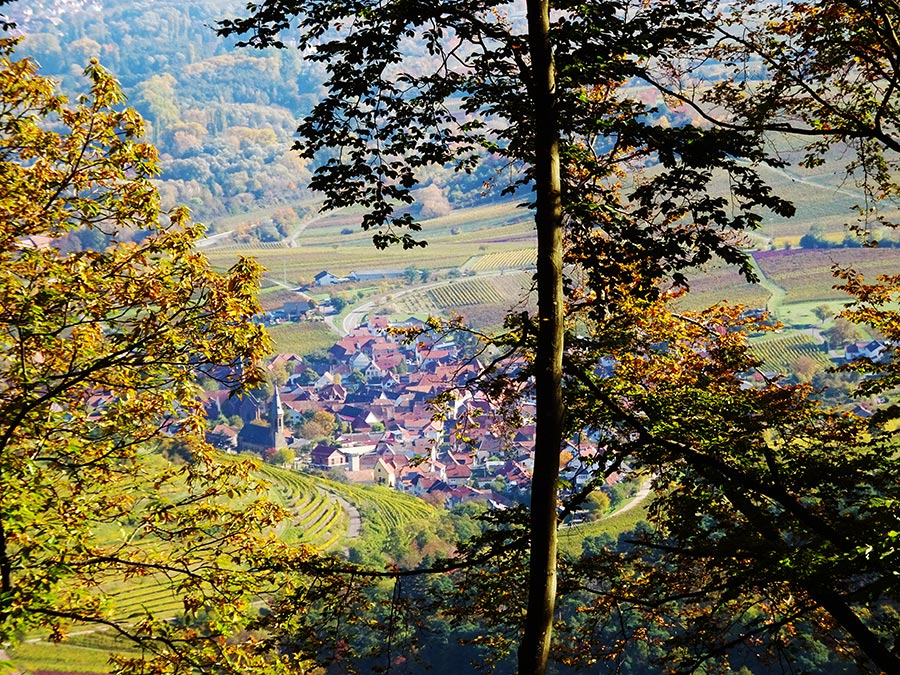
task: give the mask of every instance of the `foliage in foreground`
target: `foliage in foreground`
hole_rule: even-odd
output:
[[[605,378],[581,361],[571,403],[611,454],[653,478],[656,496],[649,519],[654,528],[632,538],[628,551],[608,551],[580,563],[577,584],[593,598],[587,606],[608,621],[634,612],[622,625],[667,626],[668,636],[662,641],[669,662],[685,673],[754,648],[761,658],[802,657],[809,635],[829,645],[835,655],[850,656],[866,671],[892,668],[891,639],[897,628],[896,528],[900,495],[895,477],[900,455],[884,414],[869,420],[819,405],[810,386],[765,380],[739,326],[754,329],[753,323],[722,307],[684,318],[646,306],[625,322],[632,327],[600,347],[617,355],[616,376]],[[572,358],[592,358],[593,343],[625,317],[603,317],[592,337],[580,343]],[[609,653],[609,645],[592,638],[590,629],[571,643],[591,653]],[[640,641],[646,637],[637,632],[629,636]]]
[[[258,267],[245,259],[224,273],[214,272],[193,245],[202,232],[182,209],[163,214],[151,178],[157,173],[156,150],[141,142],[142,120],[124,106],[117,83],[95,62],[84,71],[90,88],[74,103],[67,102],[29,60],[13,60],[14,41],[2,40],[0,50],[0,380],[0,643],[9,644],[36,632],[61,640],[74,622],[106,626],[139,646],[160,671],[232,665],[233,647],[227,640],[259,614],[250,603],[282,580],[254,567],[262,551],[279,554],[269,529],[282,518],[282,510],[260,497],[248,463],[218,463],[203,441],[204,418],[197,378],[200,372],[237,392],[261,381],[257,364],[267,349],[267,336],[250,318],[257,312]],[[115,589],[148,576],[181,600],[183,619],[174,623],[148,609],[127,617],[115,606]],[[100,245],[92,250],[65,253],[59,245],[69,233],[87,229],[99,234]],[[301,561],[311,556],[305,548],[285,553]]]

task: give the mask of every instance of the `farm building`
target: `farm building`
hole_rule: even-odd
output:
[[[298,320],[304,318],[316,309],[316,304],[314,300],[310,299],[285,302],[281,309],[285,317],[289,320]]]
[[[338,284],[348,280],[345,278],[339,277],[325,270],[323,270],[314,277],[314,286],[328,286]]]
[[[361,270],[351,271],[349,278],[352,281],[365,281],[381,279],[396,278],[401,278],[405,274],[404,270],[396,269],[373,269],[369,270]]]
[[[872,361],[880,361],[887,348],[885,342],[875,340],[869,341],[861,341],[848,345],[845,349],[845,361],[850,362],[859,359],[868,359]]]

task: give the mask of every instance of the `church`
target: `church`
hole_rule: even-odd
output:
[[[261,454],[286,447],[286,440],[284,426],[284,414],[280,394],[276,385],[273,396],[269,400],[267,415],[268,421],[263,420],[258,413],[254,420],[245,424],[239,431],[237,439],[237,452],[253,452]]]

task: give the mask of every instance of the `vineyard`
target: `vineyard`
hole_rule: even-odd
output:
[[[401,315],[422,314],[437,316],[464,310],[467,320],[475,313],[473,308],[484,307],[499,308],[500,314],[523,301],[531,284],[530,274],[522,272],[514,272],[506,274],[454,280],[446,284],[418,292],[406,294],[393,300],[391,309],[393,313]]]
[[[255,241],[246,243],[232,242],[227,242],[223,244],[214,246],[216,254],[244,254],[253,251],[266,250],[285,249],[289,247],[285,241],[274,241],[266,242]]]
[[[327,349],[334,344],[336,337],[334,332],[324,323],[307,322],[287,323],[268,327],[267,330],[273,341],[273,353],[292,353],[302,357],[318,350]]]
[[[498,270],[522,270],[535,267],[536,261],[536,248],[531,248],[507,251],[494,252],[479,256],[475,256],[465,263],[463,269],[479,272]]]
[[[340,276],[345,276],[354,270],[367,269],[404,269],[411,266],[421,269],[456,268],[470,258],[473,248],[472,244],[450,240],[446,242],[429,242],[429,246],[416,252],[415,256],[397,246],[381,251],[372,246],[371,238],[353,243],[350,236],[338,236],[330,239],[331,245],[318,245],[303,243],[302,247],[292,248],[264,248],[257,245],[249,245],[224,249],[210,249],[205,252],[213,265],[226,269],[234,264],[240,256],[252,257],[267,270],[265,276],[291,286],[311,285],[315,276],[324,269]],[[386,287],[393,283],[386,280]]]
[[[798,359],[805,357],[813,359],[822,369],[833,365],[820,344],[807,334],[799,333],[793,333],[789,335],[769,335],[752,341],[751,345],[754,354],[763,361],[763,369],[784,373],[790,373]]]
[[[284,541],[312,545],[323,551],[332,551],[345,544],[349,518],[338,497],[356,507],[364,516],[364,535],[382,540],[390,537],[405,526],[435,517],[436,509],[417,498],[382,487],[346,485],[263,464],[257,471],[271,483],[270,498],[282,504],[291,514],[291,520],[282,526],[279,535]],[[99,629],[75,632],[69,636],[65,644],[49,648],[46,642],[35,638],[16,647],[12,654],[16,661],[33,669],[58,671],[109,672],[108,652],[134,653],[133,645],[110,631]],[[152,576],[134,578],[110,591],[116,618],[127,622],[140,620],[150,614],[163,618],[179,616],[184,610],[183,597]]]
[[[381,538],[388,537],[405,525],[434,517],[436,510],[421,500],[386,488],[347,485],[263,464],[257,471],[271,483],[269,498],[284,506],[291,514],[291,520],[282,526],[278,534],[285,542],[311,545],[322,551],[332,551],[346,543],[349,517],[338,497],[353,505],[363,514],[365,530],[371,536]],[[79,663],[85,671],[106,672],[105,655],[108,651],[127,651],[132,647],[108,632],[94,630],[72,635],[64,649],[64,663],[56,658],[43,641],[26,643],[16,650],[16,656],[45,668],[59,670],[72,663]],[[152,576],[133,578],[110,591],[116,618],[127,621],[137,620],[150,614],[163,618],[178,616],[184,609],[182,596]]]
[[[137,657],[141,653],[133,644],[109,630],[100,630],[70,634],[63,643],[49,645],[43,641],[30,641],[21,643],[8,650],[18,669],[9,672],[102,673],[111,672],[112,667],[109,663],[109,654],[113,652]]]
[[[839,248],[835,249],[809,249],[754,252],[754,258],[762,271],[768,279],[786,290],[785,303],[791,303],[840,300],[848,297],[841,291],[833,288],[837,282],[832,273],[834,267],[850,267],[872,280],[877,274],[900,268],[900,249]]]
[[[265,465],[260,468],[260,473],[272,483],[273,498],[284,506],[292,515],[292,521],[284,525],[280,533],[281,538],[290,543],[309,544],[324,552],[332,549],[342,542],[349,526],[349,516],[327,488],[322,487],[323,482],[300,473]]]
[[[361,513],[363,525],[363,536],[388,536],[405,525],[434,517],[438,511],[434,507],[415,497],[385,487],[370,485],[351,485],[323,480],[319,482],[329,490],[341,496],[356,507]]]
[[[294,472],[263,465],[258,471],[271,483],[270,498],[285,507],[292,515],[290,522],[284,524],[278,534],[284,540],[291,543],[309,544],[323,551],[333,549],[342,542],[347,531],[349,517],[336,499],[313,478]],[[126,586],[112,593],[117,618],[127,620],[136,619],[149,613],[162,617],[177,616],[183,609],[182,597],[173,593],[172,589],[155,581],[153,577],[141,577],[129,582]]]
[[[134,581],[124,588],[110,595],[116,609],[115,615],[117,619],[127,621],[136,620],[143,616],[150,614],[163,617],[170,617],[178,615],[185,609],[180,595],[176,595],[173,588],[163,585],[152,577],[145,577]]]
[[[340,544],[345,544],[349,517],[335,497],[340,497],[360,512],[363,528],[362,537],[386,538],[406,525],[434,517],[437,512],[434,507],[415,497],[380,486],[345,484],[265,465],[260,472],[272,482],[275,495],[293,514],[293,521],[279,534],[287,541],[314,545],[321,550],[333,550]]]
[[[463,281],[458,281],[431,289],[428,293],[433,303],[439,307],[464,307],[485,304],[498,304],[504,301],[504,298],[496,288],[489,280],[479,279],[472,279]]]
[[[361,213],[342,212],[314,218],[291,242],[239,243],[231,241],[211,242],[203,251],[215,266],[229,268],[240,256],[253,257],[267,269],[266,276],[291,286],[310,285],[315,275],[325,269],[342,277],[358,269],[404,269],[408,267],[431,270],[457,270],[472,258],[473,251],[483,251],[488,255],[505,249],[521,247],[534,238],[533,226],[527,214],[518,209],[514,201],[455,211],[444,217],[432,219],[424,223],[422,236],[428,243],[428,247],[417,249],[414,256],[400,247],[378,250],[372,243],[371,235],[359,227]],[[223,225],[237,226],[251,216],[247,213],[243,219],[224,219]]]

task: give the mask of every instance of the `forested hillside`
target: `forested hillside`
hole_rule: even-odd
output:
[[[130,102],[150,123],[148,135],[161,151],[164,167],[162,193],[167,202],[188,204],[196,215],[205,219],[302,198],[307,177],[303,161],[288,151],[296,122],[293,110],[309,105],[308,98],[315,90],[313,75],[293,50],[255,55],[234,51],[230,42],[217,37],[209,25],[240,5],[230,0],[113,2],[49,2],[12,5],[9,13],[26,36],[20,52],[33,54],[47,74],[62,79],[63,87],[70,91],[77,87],[80,70],[95,57],[119,79]]]
[[[26,37],[18,52],[35,56],[45,73],[61,80],[66,91],[77,91],[81,69],[95,57],[119,79],[130,103],[148,122],[148,138],[160,149],[163,169],[160,189],[166,204],[187,204],[195,215],[215,231],[220,217],[267,209],[262,219],[250,217],[244,235],[264,241],[278,240],[313,207],[305,203],[315,197],[306,189],[310,176],[306,161],[291,151],[298,115],[308,111],[321,93],[322,69],[293,49],[252,52],[233,49],[235,40],[217,36],[213,25],[242,7],[243,2],[232,0],[200,0],[182,3],[171,0],[76,0],[48,0],[32,3],[13,3],[7,12]],[[424,207],[431,215],[445,214],[451,205],[465,205],[481,198],[482,183],[493,175],[489,166],[478,175],[459,175],[435,170],[432,183],[423,189]]]

